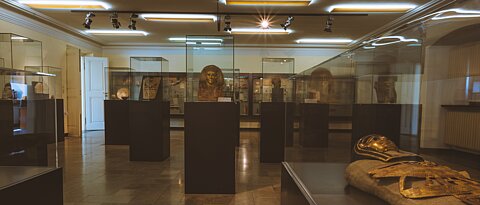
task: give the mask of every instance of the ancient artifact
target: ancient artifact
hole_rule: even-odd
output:
[[[355,146],[354,151],[359,155],[370,158],[370,159],[356,161],[350,164],[347,168],[346,174],[347,180],[350,184],[362,190],[376,195],[391,204],[467,204],[476,205],[480,204],[480,182],[471,179],[467,172],[454,170],[446,166],[442,166],[432,162],[424,160],[419,156],[415,154],[399,150],[397,146],[385,136],[377,135],[369,135],[360,139]]]
[[[202,69],[200,78],[199,82],[198,99],[200,101],[217,101],[219,96],[220,98],[223,94],[224,87],[225,83],[223,74],[220,68],[214,65],[209,65],[205,67]]]
[[[308,84],[308,98],[310,99],[314,99],[319,103],[329,103],[329,97],[331,90],[331,85],[330,85],[333,77],[330,71],[324,68],[316,68],[311,74]]]
[[[397,76],[379,76],[377,81],[374,86],[376,92],[377,98],[377,102],[380,103],[396,103],[397,101],[397,95],[395,87],[395,84],[397,80]]]
[[[272,89],[272,102],[283,102],[284,100],[284,90],[285,89],[281,88],[281,79],[279,78],[273,78],[272,81],[273,88]]]
[[[117,90],[116,97],[121,100],[125,100],[129,98],[129,89],[125,87],[121,88],[120,88]]]
[[[157,97],[158,92],[161,82],[161,77],[159,76],[144,76],[142,80],[142,89],[140,99],[145,100],[155,100]]]
[[[43,92],[44,87],[43,82],[34,82],[36,81],[32,82],[32,85],[34,89],[34,93],[37,94],[42,94]]]

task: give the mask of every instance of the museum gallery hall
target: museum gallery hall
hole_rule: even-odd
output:
[[[0,9],[0,205],[378,205],[480,205],[480,0],[147,0],[1,0]]]

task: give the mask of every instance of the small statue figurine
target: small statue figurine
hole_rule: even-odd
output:
[[[284,90],[285,89],[281,88],[281,79],[279,78],[273,78],[272,81],[273,88],[272,89],[272,102],[284,102]]]
[[[333,77],[330,71],[324,68],[317,68],[311,73],[311,77],[309,83],[309,90],[308,95],[309,99],[316,99],[317,103],[328,103],[330,102],[331,82]]]
[[[377,99],[378,103],[386,103],[384,104],[391,103],[396,103],[397,101],[397,94],[395,88],[395,84],[397,80],[396,76],[382,76],[378,77],[377,83],[376,81],[374,87],[376,91]]]
[[[200,101],[217,101],[219,97],[222,97],[225,83],[223,74],[220,68],[214,65],[209,65],[205,67],[202,69],[200,78],[199,82],[198,99]]]

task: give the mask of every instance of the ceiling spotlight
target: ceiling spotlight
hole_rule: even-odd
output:
[[[334,19],[332,16],[328,16],[325,27],[324,31],[327,32],[332,32],[333,23]]]
[[[115,13],[112,13],[110,16],[110,18],[113,28],[118,29],[121,27],[121,24],[118,19],[118,15],[115,11]]]
[[[224,31],[229,32],[232,30],[231,25],[231,17],[228,15],[224,17],[224,25],[225,23],[224,27]]]
[[[286,30],[289,28],[294,20],[294,17],[293,16],[289,16],[285,22],[286,23],[280,24],[283,29]]]
[[[91,23],[92,25],[93,21],[91,18],[95,17],[95,14],[93,12],[89,12],[86,14],[85,21],[83,24],[83,25],[86,29],[90,29],[91,27]]]
[[[138,22],[134,19],[136,19],[140,16],[136,15],[138,14],[132,13],[130,17],[130,23],[128,27],[131,30],[137,30],[136,23]]]
[[[269,29],[270,27],[270,22],[267,20],[262,20],[260,24],[260,27],[263,29]]]

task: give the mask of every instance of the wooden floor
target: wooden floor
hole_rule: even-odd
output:
[[[280,164],[260,164],[258,153],[259,139],[258,132],[241,132],[241,145],[237,153],[237,180],[236,184],[237,194],[233,195],[185,195],[183,174],[184,160],[184,144],[183,131],[171,131],[171,158],[163,162],[129,162],[129,146],[105,146],[103,132],[99,131],[85,133],[83,140],[79,138],[67,138],[65,142],[60,144],[60,163],[64,168],[64,201],[66,205],[85,205],[130,204],[140,205],[147,204],[174,205],[183,204],[199,205],[203,204],[270,205],[280,205]]]

